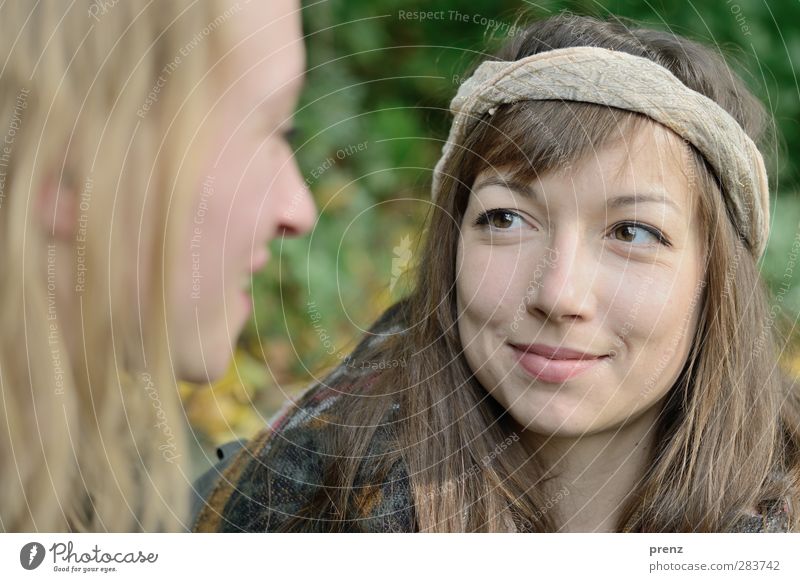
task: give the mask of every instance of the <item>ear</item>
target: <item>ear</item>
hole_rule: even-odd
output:
[[[54,172],[47,176],[36,195],[35,206],[36,215],[41,228],[55,239],[68,240],[74,240],[77,227],[76,222],[77,218],[78,194],[73,185],[69,184],[66,180],[60,182],[58,173]]]

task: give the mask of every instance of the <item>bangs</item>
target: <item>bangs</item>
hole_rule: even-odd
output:
[[[637,131],[646,124],[655,122],[645,116],[634,112],[583,102],[551,101],[522,101],[517,103],[500,105],[494,115],[484,117],[465,142],[465,154],[472,176],[465,176],[470,186],[477,175],[488,168],[507,171],[514,180],[527,183],[546,173],[568,171],[580,160],[605,147],[632,140]]]

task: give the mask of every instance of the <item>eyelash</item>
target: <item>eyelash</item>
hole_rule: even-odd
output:
[[[474,221],[473,226],[478,227],[487,227],[492,228],[489,224],[490,217],[497,213],[502,213],[514,216],[524,220],[520,214],[511,210],[503,208],[494,208],[481,213]],[[671,246],[669,242],[659,230],[641,223],[634,221],[626,221],[617,224],[612,229],[612,231],[624,226],[630,226],[642,229],[651,234],[656,238],[659,244],[666,246]]]
[[[519,214],[510,210],[502,208],[496,208],[485,211],[479,214],[473,223],[474,227],[484,226],[488,227],[490,217],[496,214],[503,213],[512,215],[517,217],[522,218]]]

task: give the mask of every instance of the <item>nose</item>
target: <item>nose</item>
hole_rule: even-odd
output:
[[[596,264],[592,258],[591,250],[581,245],[576,232],[562,232],[560,237],[554,237],[552,243],[538,259],[532,278],[532,283],[526,292],[529,312],[542,318],[557,322],[562,321],[571,321],[577,318],[590,319],[596,310],[595,297],[592,288],[597,276]]]
[[[278,214],[278,221],[276,227],[276,236],[285,236],[290,237],[301,236],[309,232],[317,220],[317,210],[310,191],[302,178],[294,156],[292,156],[285,167],[286,176],[281,185],[285,189],[281,200],[282,204]]]

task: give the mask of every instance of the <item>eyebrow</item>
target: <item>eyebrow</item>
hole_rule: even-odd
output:
[[[494,186],[498,186],[515,191],[526,196],[534,200],[538,198],[538,194],[533,188],[526,184],[507,179],[496,177],[490,177],[482,180],[475,185],[472,190],[474,192],[487,187]]]
[[[675,202],[664,191],[656,191],[651,193],[626,194],[614,197],[607,200],[607,207],[615,209],[639,203],[656,203],[665,204],[680,212],[680,206]],[[473,192],[491,186],[498,186],[512,190],[534,200],[539,199],[539,193],[529,185],[511,180],[495,177],[491,177],[482,180],[473,188]]]
[[[639,194],[618,196],[608,200],[607,205],[610,208],[617,208],[629,205],[634,205],[638,203],[645,203],[649,202],[656,203],[665,204],[680,212],[680,207],[665,193],[641,193]]]

